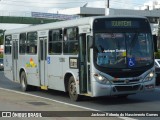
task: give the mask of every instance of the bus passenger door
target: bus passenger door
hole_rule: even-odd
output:
[[[47,38],[46,37],[42,37],[40,38],[39,39],[39,73],[40,81],[41,89],[47,89],[47,84],[46,73],[47,75],[46,71],[46,67],[47,53],[47,45],[46,41],[47,43]]]
[[[12,81],[13,81],[13,71],[12,73],[13,69],[13,64],[11,63],[13,63],[12,59],[13,59],[12,55],[13,57],[12,52],[13,54],[12,50],[13,52],[12,47],[13,49],[12,43],[12,39],[11,35],[7,35],[5,36],[4,45],[4,57],[3,55],[4,62],[3,60],[4,64],[4,73],[5,77]]]
[[[87,64],[86,60],[87,58],[86,43],[86,34],[81,34],[79,38],[79,77],[80,89],[80,93],[86,93],[87,91]]]
[[[13,76],[13,81],[18,81],[18,65],[17,67],[18,64],[17,63],[19,50],[18,52],[18,35],[13,35],[12,38],[12,43],[13,41],[12,46],[13,44],[12,51],[12,58],[13,70],[12,68]]]

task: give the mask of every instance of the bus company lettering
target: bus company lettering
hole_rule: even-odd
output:
[[[128,27],[132,26],[132,22],[130,21],[112,21],[112,26],[117,27]]]

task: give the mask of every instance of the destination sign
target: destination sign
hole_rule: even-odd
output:
[[[112,26],[119,27],[123,27],[124,26],[125,27],[130,26],[128,27],[132,26],[132,21],[112,21]]]
[[[139,22],[137,21],[106,21],[106,28],[139,28]]]
[[[123,18],[118,17],[116,18],[112,18],[96,19],[94,20],[93,27],[94,32],[103,32],[101,31],[110,32],[116,31],[119,32],[134,32],[135,30],[141,32],[139,31],[144,32],[150,32],[150,25],[147,19],[143,18],[128,18],[123,17]]]

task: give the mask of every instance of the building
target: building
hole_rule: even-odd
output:
[[[160,18],[159,20],[160,16],[160,9],[156,9],[150,10],[149,9],[145,10],[133,10],[125,9],[121,9],[105,8],[107,9],[103,8],[98,8],[82,7],[78,7],[76,8],[72,8],[58,11],[58,13],[62,14],[75,15],[79,15],[79,17],[97,16],[112,15],[117,15],[115,16],[124,15],[130,15],[143,16],[148,18],[151,24],[152,32],[152,34],[157,35],[158,33],[158,29]]]
[[[148,1],[148,3],[145,3],[144,6],[142,6],[136,9],[143,10],[151,10],[160,9],[160,1],[156,0],[158,1],[155,0],[153,1]]]
[[[105,15],[105,9],[103,8],[98,8],[84,7],[75,7],[77,8],[72,8],[61,10],[58,11],[59,14],[74,15],[79,15],[81,17],[98,16],[102,16]]]

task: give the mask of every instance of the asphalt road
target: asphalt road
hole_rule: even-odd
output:
[[[142,112],[145,111],[160,112],[160,88],[158,85],[154,92],[152,92],[138,93],[140,94],[131,95],[126,99],[122,99],[114,97],[104,97],[96,98],[84,97],[84,99],[83,100],[79,102],[75,102],[71,101],[66,93],[52,90],[46,91],[36,90],[38,91],[31,91],[27,92],[27,94],[36,96],[40,96],[36,98],[33,98],[37,100],[37,101],[42,99],[45,98],[47,99],[44,101],[48,104],[48,102],[46,102],[47,101],[51,102],[50,105],[53,101],[54,104],[60,104],[61,107],[57,108],[57,110],[64,111],[68,110],[71,111],[117,111],[127,112],[130,111],[138,111]],[[5,78],[3,72],[0,72],[0,88],[3,88],[5,89],[19,92],[18,94],[22,93],[23,96],[23,92],[21,92],[21,89],[19,84],[12,82]],[[135,117],[125,118],[121,117],[115,118],[110,118],[110,117],[106,119],[128,119],[148,120],[157,120],[160,118],[158,117]],[[46,106],[42,106],[45,107],[41,110],[48,110]],[[0,95],[5,93],[1,93],[1,91],[5,91],[4,90],[0,89]],[[63,110],[63,106],[66,107],[66,104],[68,108]],[[22,101],[21,106],[26,104],[26,100],[25,99],[25,104],[22,104],[23,103]],[[0,105],[0,110],[2,111],[1,107]],[[22,110],[18,108],[16,108],[19,110]],[[50,110],[54,111],[51,109],[49,109],[50,112]],[[10,96],[12,95],[8,95],[6,96]],[[29,109],[33,110],[30,108],[29,108]],[[37,109],[40,110],[42,109]]]

